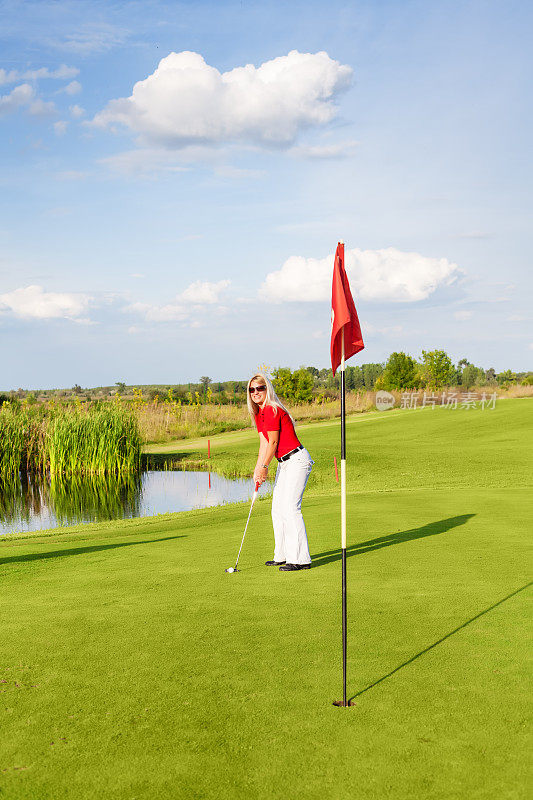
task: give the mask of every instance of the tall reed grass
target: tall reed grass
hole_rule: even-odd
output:
[[[71,477],[81,475],[117,475],[137,472],[140,466],[141,442],[138,423],[134,412],[118,403],[106,403],[101,405],[73,406],[53,405],[23,406],[5,403],[0,410],[0,479],[6,480],[23,472],[46,473],[53,477]]]

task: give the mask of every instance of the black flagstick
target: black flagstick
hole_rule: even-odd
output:
[[[341,330],[342,353],[340,369],[341,373],[341,537],[342,559],[342,623],[343,675],[343,701],[334,701],[334,705],[345,707],[352,705],[351,701],[347,700],[347,587],[346,553],[346,447],[345,424],[345,357],[344,326]]]

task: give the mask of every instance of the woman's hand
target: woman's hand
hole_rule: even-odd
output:
[[[255,469],[253,478],[255,483],[259,483],[260,486],[268,477],[268,468],[260,466]]]

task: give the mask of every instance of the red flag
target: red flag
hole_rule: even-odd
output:
[[[332,370],[334,375],[341,362],[342,350],[342,330],[344,327],[344,351],[346,360],[364,348],[360,326],[357,313],[352,296],[344,264],[344,243],[339,243],[336,251],[333,274],[332,291],[331,338],[331,356]]]

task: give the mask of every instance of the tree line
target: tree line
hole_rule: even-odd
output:
[[[454,386],[469,390],[476,386],[498,386],[507,387],[513,384],[533,385],[533,372],[514,373],[510,369],[497,374],[494,368],[485,369],[476,366],[463,357],[456,365],[444,350],[423,351],[421,359],[417,360],[404,352],[393,352],[386,362],[346,366],[345,380],[348,391],[415,390],[425,388],[433,390]],[[319,369],[308,365],[292,372],[287,368],[279,368],[273,372],[274,384],[279,395],[292,402],[308,402],[313,399],[337,398],[340,385],[340,372],[333,376],[330,368]]]
[[[497,373],[494,368],[485,369],[474,365],[463,357],[456,365],[444,350],[422,350],[422,357],[418,360],[403,352],[392,352],[386,362],[346,366],[346,386],[349,391],[356,391],[436,389],[453,386],[468,390],[476,386],[508,387],[514,384],[533,385],[533,373],[507,370]],[[113,386],[84,389],[77,383],[69,390],[26,391],[22,389],[0,395],[0,406],[3,400],[25,400],[30,403],[57,397],[65,399],[93,400],[112,396],[127,397],[139,391],[149,400],[156,403],[167,401],[169,397],[184,404],[243,404],[246,400],[247,381],[214,381],[208,376],[202,376],[197,383],[129,386],[119,380]],[[321,402],[338,397],[340,385],[340,372],[333,376],[330,367],[302,366],[295,370],[285,367],[278,367],[272,371],[273,383],[279,396],[291,403]]]

